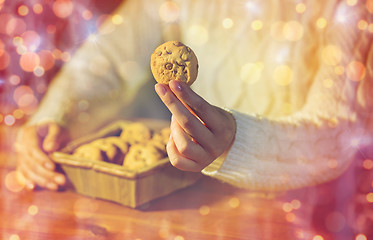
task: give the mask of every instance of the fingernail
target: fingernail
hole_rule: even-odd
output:
[[[63,176],[56,176],[54,179],[55,182],[62,185],[63,183],[64,185],[65,180]]]
[[[54,167],[52,163],[48,162],[47,161],[44,165],[47,169],[52,170],[54,170]]]
[[[47,142],[47,144],[46,142],[44,146],[45,150],[47,150],[48,152],[48,150],[52,149],[53,145],[53,143],[51,142]]]
[[[182,89],[180,82],[175,80],[174,82],[173,80],[173,86],[175,90],[179,91],[183,90]]]
[[[50,183],[47,183],[46,187],[49,189],[53,189],[51,190],[57,189],[57,185],[55,183],[49,182]]]
[[[33,183],[29,182],[26,183],[26,188],[30,190],[34,189],[35,185]]]
[[[165,95],[167,91],[165,87],[166,86],[164,86],[161,84],[157,84],[155,87],[156,92],[160,95],[163,96]]]

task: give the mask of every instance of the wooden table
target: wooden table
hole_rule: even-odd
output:
[[[1,153],[0,176],[0,239],[10,240],[39,239],[140,239],[202,240],[257,239],[310,239],[314,240],[339,239],[355,239],[356,233],[352,233],[348,221],[344,221],[344,228],[333,232],[325,226],[325,220],[331,211],[338,209],[335,205],[342,202],[330,191],[341,183],[337,181],[316,187],[276,194],[251,192],[247,190],[238,189],[205,176],[194,185],[156,200],[137,209],[132,209],[112,202],[86,197],[70,191],[62,191],[56,192],[45,190],[29,191],[17,189],[17,185],[13,185],[15,156],[8,146],[7,150],[3,149]]]

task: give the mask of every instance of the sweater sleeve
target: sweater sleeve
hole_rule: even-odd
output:
[[[357,27],[359,19],[366,19],[372,22],[372,14],[367,13],[366,8],[362,8],[355,14],[350,14],[348,19],[338,19],[338,11],[324,33],[322,45],[318,54],[320,65],[311,87],[308,92],[306,103],[301,110],[286,117],[271,119],[253,114],[246,114],[231,110],[237,124],[235,140],[227,154],[217,159],[202,171],[205,174],[237,186],[254,190],[272,191],[294,189],[326,182],[340,176],[348,167],[360,148],[373,144],[373,133],[371,112],[373,111],[373,57],[372,34]],[[336,65],[328,62],[323,51],[327,47],[340,53],[333,56],[340,56],[339,67],[336,74]]]
[[[147,80],[151,79],[148,60],[152,52],[161,41],[162,34],[161,25],[158,14],[154,9],[158,9],[161,1],[135,0],[127,0],[111,15],[117,18],[109,17],[96,33],[88,37],[86,42],[78,49],[72,58],[61,70],[52,82],[37,111],[27,124],[34,124],[46,121],[54,121],[67,126],[73,134],[78,136],[93,130],[117,115],[119,110],[131,101],[142,84]]]

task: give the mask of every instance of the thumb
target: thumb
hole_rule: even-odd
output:
[[[52,152],[57,150],[60,146],[60,142],[61,140],[59,138],[61,128],[56,124],[49,124],[48,128],[48,132],[44,139],[43,143],[43,147],[44,151],[48,152]]]

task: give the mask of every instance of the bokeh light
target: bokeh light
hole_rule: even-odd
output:
[[[46,28],[46,32],[51,35],[56,33],[56,26],[52,24],[48,24]]]
[[[251,24],[251,28],[255,31],[261,30],[263,27],[263,22],[260,20],[254,20]]]
[[[324,29],[327,25],[327,20],[323,17],[321,17],[317,19],[316,24],[317,28],[322,29]]]
[[[369,159],[365,159],[363,162],[363,168],[367,170],[369,170],[373,169],[373,160]]]
[[[7,189],[12,192],[19,192],[23,190],[25,186],[24,181],[22,181],[21,174],[17,171],[12,171],[8,173],[7,173],[4,184]]]
[[[9,83],[16,86],[17,85],[21,82],[21,80],[19,76],[17,75],[11,75],[9,78]]]
[[[367,240],[367,237],[363,234],[358,234],[357,236],[356,234],[355,240]]]
[[[9,236],[9,240],[20,240],[20,238],[18,234],[13,234]]]
[[[240,200],[238,198],[234,197],[230,198],[228,203],[231,208],[235,208],[239,207],[240,203]]]
[[[36,53],[32,52],[27,52],[23,54],[22,54],[20,58],[19,63],[20,67],[26,72],[33,72],[35,68],[36,67],[38,66],[40,62],[40,58],[39,57]]]
[[[200,215],[204,216],[209,214],[210,212],[210,207],[206,205],[202,205],[199,209],[199,211]]]
[[[33,5],[33,10],[35,14],[41,14],[43,11],[43,6],[39,3],[37,3]]]
[[[297,199],[295,199],[291,201],[291,205],[293,209],[299,209],[301,206],[301,201]]]
[[[209,34],[206,28],[201,25],[192,25],[188,30],[188,42],[191,42],[191,44],[198,45],[203,45],[208,41],[209,35]]]
[[[358,21],[357,26],[360,30],[364,30],[367,29],[368,25],[368,22],[367,21],[362,19],[363,20],[360,20]]]
[[[303,27],[301,23],[297,21],[288,21],[290,22],[286,22],[283,29],[284,38],[290,41],[296,41],[300,40],[303,36]]]
[[[373,192],[371,192],[366,195],[366,199],[369,203],[373,203]]]
[[[70,53],[68,52],[62,52],[60,56],[60,59],[65,62],[66,62],[70,61],[71,57]]]
[[[355,6],[357,4],[357,0],[346,0],[347,5],[351,6]]]
[[[121,15],[117,14],[116,14],[112,16],[112,23],[116,25],[119,25],[123,23],[123,17]]]
[[[83,19],[88,20],[90,20],[93,16],[92,12],[89,10],[87,9],[83,11],[82,14]]]
[[[6,32],[9,36],[13,36],[22,34],[27,28],[25,21],[20,18],[14,17],[9,20],[6,26]]]
[[[66,18],[70,16],[72,14],[74,6],[72,1],[68,0],[56,0],[53,4],[53,11],[56,16],[62,18]]]
[[[293,209],[292,204],[288,202],[285,202],[282,206],[283,211],[287,213],[291,212]]]
[[[286,86],[290,84],[292,82],[293,78],[293,72],[291,68],[287,65],[280,65],[276,67],[273,73],[273,78],[276,84],[277,84],[281,86]]]
[[[296,12],[300,13],[304,13],[306,9],[306,5],[303,3],[298,3],[296,6]]]
[[[7,114],[9,115],[5,115],[4,119],[4,123],[8,126],[10,126],[14,125],[15,121],[15,120],[14,116]]]
[[[38,213],[39,209],[36,205],[32,205],[30,206],[29,206],[28,210],[28,214],[32,216],[34,216]]]
[[[223,28],[228,29],[232,28],[234,24],[233,20],[230,18],[225,18],[222,22],[222,24]]]
[[[158,233],[160,238],[163,239],[168,239],[170,235],[169,227],[167,226],[168,227],[163,227],[159,229]]]
[[[25,16],[29,13],[29,9],[26,5],[22,5],[18,7],[18,14],[21,16]]]
[[[25,85],[21,85],[16,88],[13,93],[13,97],[14,101],[18,104],[19,107],[25,107],[31,104],[32,100],[33,102],[35,98],[34,95],[34,93],[31,87]]]
[[[55,59],[51,51],[47,50],[41,50],[38,54],[40,62],[39,61],[40,67],[41,67],[46,71],[50,69],[54,66],[55,62]]]
[[[262,6],[253,1],[247,1],[245,5],[245,6],[249,13],[250,14],[254,16],[259,15],[261,14],[263,10],[262,11]]]
[[[324,240],[324,237],[320,235],[316,235],[311,239],[314,240]]]
[[[322,59],[325,64],[333,66],[337,65],[341,60],[342,56],[342,52],[340,48],[338,46],[334,45],[328,45],[322,49]]]
[[[285,217],[287,222],[294,222],[296,218],[296,215],[294,213],[290,212],[286,214]]]
[[[22,109],[16,109],[13,111],[13,115],[15,119],[20,119],[24,117],[24,113]]]
[[[340,75],[344,74],[345,70],[346,69],[342,66],[336,66],[334,69],[334,71],[336,75]]]
[[[180,15],[180,11],[179,7],[175,2],[171,1],[165,1],[161,6],[159,9],[159,15],[162,20],[166,22],[174,22],[178,19]]]
[[[33,72],[35,76],[40,77],[44,75],[45,71],[43,67],[39,66],[38,66],[34,68]]]
[[[365,66],[362,62],[358,61],[351,61],[348,65],[346,71],[347,77],[351,80],[357,82],[363,79],[364,78],[366,69]]]
[[[41,42],[41,38],[39,34],[37,32],[30,30],[28,31],[26,31],[21,34],[22,43],[23,47],[24,45],[28,51],[35,51],[39,46]]]

